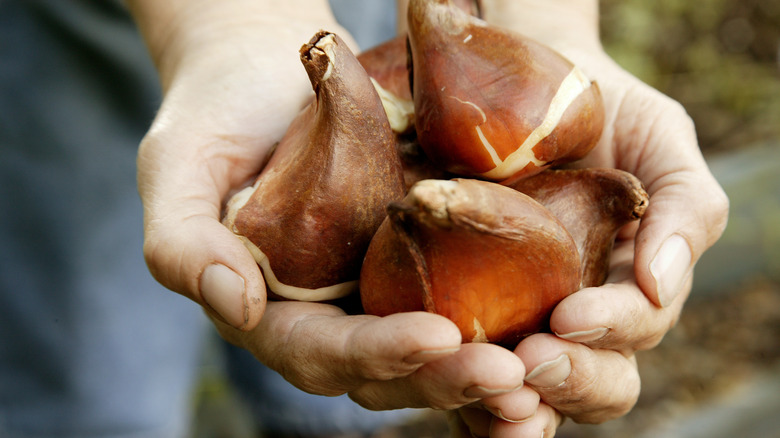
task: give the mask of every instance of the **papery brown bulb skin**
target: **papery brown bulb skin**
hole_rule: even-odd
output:
[[[640,180],[628,172],[611,168],[574,169],[548,170],[532,177],[518,181],[510,186],[532,197],[555,215],[574,238],[581,258],[582,271],[582,280],[581,287],[601,286],[608,275],[610,257],[617,233],[621,227],[642,217],[649,204],[649,198]]]
[[[405,33],[377,45],[369,48],[358,55],[358,59],[369,75],[373,78],[385,89],[399,98],[411,101],[412,97],[409,79],[407,36]],[[473,15],[479,15],[479,3],[471,0],[457,0],[453,2],[455,6]]]
[[[386,215],[386,204],[404,197],[403,175],[395,144],[395,137],[390,128],[380,100],[369,77],[343,41],[337,35],[320,31],[301,50],[301,58],[316,94],[315,100],[294,120],[254,185],[233,197],[228,205],[224,223],[243,239],[262,268],[271,293],[281,297],[299,300],[325,300],[337,298],[356,288],[361,262],[371,238]]]
[[[380,316],[402,311],[425,310],[446,316],[459,327],[465,342],[492,342],[512,348],[526,335],[546,329],[549,316],[557,303],[576,290],[580,280],[580,265],[576,247],[571,237],[556,218],[530,197],[495,183],[470,179],[427,180],[417,183],[402,202],[390,203],[388,216],[373,239],[363,264],[360,283],[361,299],[366,312]]]
[[[385,220],[378,229],[370,245],[363,263],[360,276],[360,292],[363,309],[368,314],[383,316],[401,312],[424,311],[426,307],[423,302],[429,280],[425,263],[412,238],[404,229],[402,224],[397,220]]]
[[[411,0],[408,15],[416,128],[420,143],[434,162],[452,173],[497,181],[512,181],[541,171],[551,166],[582,158],[594,147],[600,137],[604,122],[603,102],[598,87],[586,78],[573,64],[553,50],[530,39],[488,24],[463,12],[445,0]]]

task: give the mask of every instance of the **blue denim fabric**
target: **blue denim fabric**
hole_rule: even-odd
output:
[[[156,75],[137,32],[118,0],[0,0],[0,437],[186,437],[192,406],[191,396],[208,324],[196,305],[158,285],[149,274],[142,257],[142,211],[135,184],[135,151],[160,102]],[[398,417],[399,413],[368,415],[346,398],[322,398],[301,393],[256,362],[243,357],[229,366],[244,393],[258,395],[257,406],[268,406],[268,400],[288,400],[291,405],[275,404],[276,410],[254,409],[262,423],[295,430],[299,425],[282,419],[295,417],[287,407],[323,413],[301,427],[309,431],[367,429]],[[368,20],[358,1],[340,1],[356,22]],[[392,12],[393,2],[376,1],[364,5],[386,4]]]
[[[371,411],[363,409],[352,401],[346,394],[335,397],[318,396],[291,389],[290,385],[277,373],[265,367],[255,366],[257,361],[248,351],[226,344],[226,362],[228,375],[235,384],[236,391],[247,403],[249,413],[259,421],[259,426],[272,436],[276,434],[295,434],[308,437],[321,435],[336,436],[342,434],[369,434],[386,425],[402,422],[417,414],[413,409],[390,411]]]
[[[135,185],[135,152],[159,101],[154,71],[133,26],[117,3],[105,2],[20,1],[0,1],[0,185],[0,436],[113,437],[182,436],[188,427],[191,389],[195,378],[205,324],[198,306],[160,287],[149,274],[142,257],[142,209]]]

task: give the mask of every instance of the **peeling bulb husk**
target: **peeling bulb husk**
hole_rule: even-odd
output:
[[[345,43],[335,34],[321,31],[302,47],[300,55],[315,92],[315,99],[293,122],[253,186],[234,196],[228,204],[224,222],[246,245],[262,269],[271,295],[284,299],[325,301],[339,298],[355,290],[361,263],[370,240],[386,215],[386,204],[404,197],[405,188],[394,136],[377,93],[369,77]]]
[[[582,158],[593,148],[600,137],[604,121],[603,103],[598,87],[570,62],[553,50],[528,38],[491,25],[462,11],[446,0],[411,0],[408,15],[416,130],[420,144],[433,162],[444,169],[455,174],[509,183],[556,165]]]
[[[533,199],[512,189],[495,183],[469,179],[423,180],[414,185],[403,201],[391,204],[389,215],[373,239],[366,256],[360,278],[361,299],[366,312],[380,316],[401,311],[425,310],[447,316],[460,328],[465,341],[495,343],[512,347],[526,335],[545,329],[552,308],[562,299],[575,291],[579,284],[580,266],[575,243],[557,219]]]

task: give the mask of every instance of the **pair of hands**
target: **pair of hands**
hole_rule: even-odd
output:
[[[350,316],[331,305],[293,302],[266,302],[264,283],[257,265],[243,245],[219,221],[223,201],[257,175],[264,157],[312,93],[296,50],[322,27],[349,41],[349,35],[334,21],[326,2],[297,0],[280,3],[245,0],[208,2],[138,0],[129,2],[160,71],[165,100],[137,155],[139,187],[145,210],[145,256],[153,274],[164,285],[204,306],[223,338],[251,351],[256,357],[302,390],[323,395],[347,394],[370,410],[425,406],[449,411],[454,436],[529,437],[552,436],[565,415],[579,422],[602,422],[624,414],[634,405],[640,390],[634,352],[654,347],[676,321],[689,292],[693,266],[703,252],[717,240],[726,224],[728,202],[700,155],[693,126],[682,107],[624,72],[603,52],[598,41],[597,1],[567,0],[483,1],[486,19],[528,34],[562,52],[600,84],[607,108],[607,125],[598,147],[577,166],[621,168],[640,177],[652,198],[644,219],[621,232],[613,255],[611,273],[605,286],[581,290],[559,303],[551,318],[552,333],[529,336],[513,352],[491,344],[463,344],[457,328],[445,318],[428,313],[406,313],[380,318],[366,315]]]

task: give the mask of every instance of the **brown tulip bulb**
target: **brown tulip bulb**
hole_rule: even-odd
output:
[[[532,177],[518,181],[512,187],[530,196],[542,204],[556,216],[575,240],[581,258],[582,270],[582,287],[598,286],[603,284],[607,277],[611,252],[619,229],[625,225],[642,217],[649,203],[649,198],[640,180],[630,173],[621,170],[609,168],[588,168],[575,170],[548,170]]]
[[[407,133],[413,130],[414,116],[414,104],[412,98],[409,77],[409,70],[407,36],[405,33],[368,49],[358,55],[358,59],[369,75],[373,80],[387,112],[393,130],[399,133]],[[479,14],[480,3],[472,0],[454,0],[454,5],[470,14]]]
[[[512,347],[526,335],[546,329],[549,316],[557,303],[576,290],[580,282],[580,263],[575,243],[557,219],[533,199],[515,190],[495,183],[470,179],[424,180],[414,185],[403,201],[391,203],[388,208],[388,216],[373,239],[365,258],[360,279],[361,300],[366,313],[382,316],[396,312],[424,310],[448,317],[459,327],[466,342],[490,342]]]
[[[370,240],[386,215],[386,204],[404,197],[405,189],[394,136],[371,80],[343,41],[334,34],[321,31],[302,47],[300,56],[315,91],[315,99],[292,123],[254,185],[235,195],[228,204],[224,223],[242,239],[261,267],[270,291],[279,297],[296,300],[319,301],[339,298],[356,289],[361,263]]]
[[[594,147],[600,137],[604,122],[604,108],[599,88],[569,61],[553,50],[530,39],[489,24],[453,6],[449,0],[411,0],[408,11],[409,39],[412,62],[412,92],[415,110],[415,125],[419,140],[431,160],[452,173],[484,179],[509,182],[539,172],[548,167],[582,158]]]
[[[407,38],[405,33],[368,49],[358,55],[358,59],[369,75],[384,89],[398,98],[408,101],[412,101],[411,89],[409,81],[409,70]],[[474,15],[479,15],[479,3],[472,0],[454,0],[454,5],[467,13]]]

